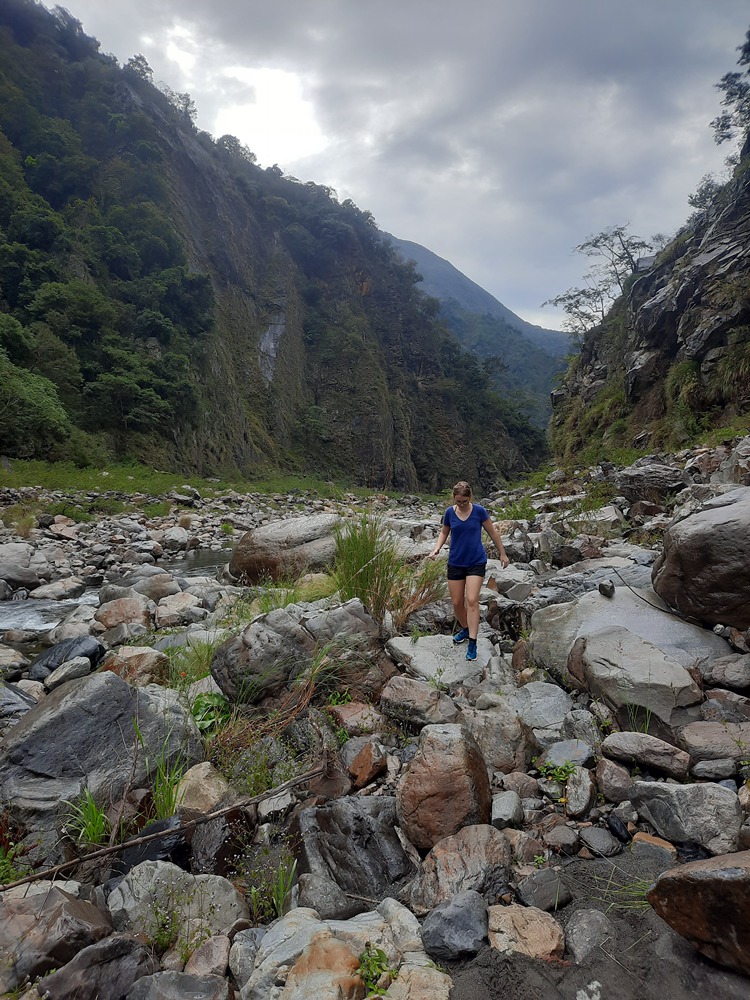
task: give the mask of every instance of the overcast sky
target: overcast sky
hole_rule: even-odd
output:
[[[141,52],[153,68],[155,80],[191,94],[198,108],[198,125],[216,137],[230,132],[253,150],[264,167],[276,163],[289,175],[334,187],[339,195],[372,212],[379,226],[400,238],[418,242],[448,260],[525,319],[549,327],[560,326],[561,315],[541,302],[580,282],[586,262],[570,249],[606,226],[628,223],[638,236],[675,231],[691,211],[686,201],[707,171],[721,175],[730,146],[715,147],[709,123],[720,110],[716,81],[733,69],[750,21],[748,0],[337,0],[71,0],[63,3],[120,63]]]

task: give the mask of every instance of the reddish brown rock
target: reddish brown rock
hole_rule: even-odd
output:
[[[102,604],[95,614],[95,620],[102,624],[107,629],[114,628],[121,624],[138,624],[148,627],[150,623],[150,609],[153,605],[147,597],[124,597]]]
[[[656,912],[678,933],[691,942],[698,951],[715,962],[750,976],[750,856],[750,850],[686,864],[662,874],[646,896]]]
[[[165,683],[169,672],[169,659],[165,654],[149,647],[137,647],[119,646],[116,652],[109,652],[102,662],[100,669],[112,671],[132,685],[140,687],[153,683]]]
[[[469,889],[481,892],[494,892],[509,880],[512,851],[510,842],[504,833],[489,825],[467,826],[453,836],[447,837],[436,843],[425,859],[420,873],[412,891],[411,908],[420,913],[425,913],[441,903],[449,900],[458,892]]]
[[[291,968],[284,989],[285,1000],[308,1000],[313,997],[334,995],[342,1000],[362,1000],[366,994],[365,983],[356,972],[360,961],[346,944],[333,938],[327,931],[314,937]]]
[[[489,824],[491,815],[491,790],[485,762],[476,742],[466,729],[457,725],[426,726],[421,733],[417,752],[408,770],[398,783],[396,794],[397,812],[399,824],[410,841],[420,850],[428,850],[440,840],[455,833],[463,827],[478,824]]]
[[[353,780],[354,787],[358,789],[364,787],[387,770],[387,751],[377,743],[367,742],[354,759],[349,767],[349,772]]]
[[[79,951],[109,935],[113,930],[110,914],[100,910],[91,903],[76,899],[62,890],[54,888],[48,892],[20,899],[4,899],[0,895],[0,955],[4,956],[0,964],[0,993],[10,992],[27,978],[34,979],[70,961]]]
[[[628,799],[629,791],[632,782],[632,778],[627,768],[603,757],[598,763],[596,769],[596,779],[599,790],[607,802],[620,803]]]

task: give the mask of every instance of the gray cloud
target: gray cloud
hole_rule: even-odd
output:
[[[563,0],[463,0],[387,0],[367,5],[347,0],[275,0],[274,4],[243,0],[70,0],[71,13],[121,61],[142,51],[160,78],[177,90],[188,89],[197,103],[200,125],[217,135],[214,123],[223,106],[254,100],[252,87],[226,76],[228,66],[277,68],[300,74],[316,120],[329,142],[321,153],[279,164],[295,176],[330,185],[374,214],[382,228],[423,244],[449,260],[524,317],[553,326],[558,316],[537,309],[542,301],[579,281],[585,263],[570,253],[571,247],[605,226],[629,221],[639,235],[675,230],[690,212],[685,200],[707,170],[720,171],[725,151],[715,148],[708,125],[719,109],[715,82],[733,67],[749,21],[746,0],[727,0],[710,5],[703,0]],[[167,40],[176,29],[186,30],[195,64],[184,74],[167,56]],[[252,149],[253,139],[238,120],[236,135]]]

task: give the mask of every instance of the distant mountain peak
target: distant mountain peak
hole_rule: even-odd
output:
[[[487,314],[500,319],[524,335],[530,342],[556,357],[564,357],[571,351],[570,336],[562,331],[546,329],[527,322],[519,317],[488,292],[465,275],[452,264],[418,243],[400,239],[385,231],[383,235],[388,238],[405,261],[413,260],[422,278],[420,286],[425,293],[443,302],[452,300],[469,312]]]

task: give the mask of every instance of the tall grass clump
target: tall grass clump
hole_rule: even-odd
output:
[[[342,602],[356,597],[360,599],[381,628],[387,613],[391,614],[395,628],[400,631],[411,613],[442,596],[445,590],[442,565],[425,559],[415,565],[408,564],[399,552],[397,539],[387,530],[379,519],[364,512],[359,518],[348,523],[337,532],[334,577]]]

